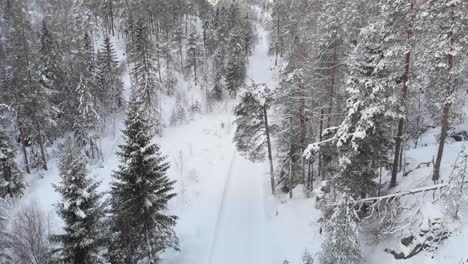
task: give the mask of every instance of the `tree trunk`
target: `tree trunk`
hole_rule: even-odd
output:
[[[180,64],[182,74],[184,72],[183,57],[183,51],[182,36],[180,36],[179,42],[179,46],[180,60]],[[182,35],[182,32],[181,33]]]
[[[332,77],[330,89],[330,97],[328,110],[327,125],[328,128],[331,127],[331,119],[333,104],[333,100],[335,91],[335,88],[336,70],[336,46],[334,48],[332,70]]]
[[[39,130],[38,141],[40,147],[41,157],[43,164],[42,168],[46,171],[48,170],[47,163],[47,158],[44,145],[42,138],[41,132]]]
[[[270,179],[272,195],[275,196],[276,194],[275,188],[276,188],[274,176],[274,169],[273,164],[272,149],[271,144],[269,127],[268,122],[267,111],[266,106],[263,106],[265,123],[265,131],[267,139],[268,154],[270,169]]]
[[[289,183],[288,181],[289,197],[291,199],[293,199],[294,176],[293,169],[293,129],[292,125],[293,117],[291,112],[289,120],[290,121],[289,136]]]
[[[325,180],[325,175],[326,174],[322,173],[322,157],[320,149],[318,152],[318,175],[319,177],[322,176],[322,180]],[[324,111],[322,107],[320,114],[320,118],[319,135],[319,142],[321,142],[323,141],[323,137],[322,135],[323,131],[323,127]]]
[[[398,170],[401,158],[402,146],[404,131],[404,123],[405,119],[400,117],[398,124],[398,130],[395,145],[394,158],[392,170],[392,174],[390,184],[390,188],[395,187],[396,185]],[[403,95],[402,99],[402,103],[405,107],[408,93],[408,87],[410,74],[411,52],[407,51],[406,55],[405,68],[405,73],[402,93]],[[407,34],[407,41],[409,42],[411,38],[412,34],[412,25],[411,21],[408,25]],[[411,4],[411,13],[413,10],[413,4]]]
[[[278,15],[277,24],[277,39],[275,45],[275,66],[277,66],[278,60],[279,47],[280,31],[280,20]]]
[[[308,190],[311,191],[313,190],[313,176],[314,178],[313,171],[313,166],[314,164],[309,158],[308,163],[308,181],[307,186],[308,184]]]
[[[26,144],[24,141],[24,139],[22,139],[22,148],[24,161],[25,165],[25,169],[28,174],[32,173],[30,171],[30,167],[27,153]]]
[[[110,20],[111,26],[112,37],[113,36],[115,36],[115,30],[114,21],[113,4],[113,0],[109,0],[110,10],[109,9],[110,13],[110,17],[111,21]]]
[[[305,93],[304,86],[301,82],[299,86],[299,87],[301,95],[300,99],[300,103],[299,118],[300,119],[301,139],[300,144],[301,142],[301,146],[300,148],[302,153],[304,152],[305,144],[306,131],[305,124]],[[301,175],[301,180],[304,185],[308,181],[305,177],[305,166],[304,157],[305,156],[301,155],[301,168],[302,166]]]
[[[445,143],[447,137],[450,107],[451,107],[450,99],[449,98],[453,92],[452,81],[452,76],[449,76],[448,89],[447,87],[448,92],[445,104],[444,105],[442,115],[442,123],[441,132],[438,151],[436,161],[434,167],[433,175],[432,179],[434,182],[438,182],[440,175],[440,169]],[[449,75],[453,65],[453,55],[449,53],[448,57]],[[454,34],[452,31],[450,34],[450,41],[451,49],[453,49],[454,43]]]
[[[441,136],[440,134],[439,145],[436,160],[434,167],[434,169],[432,179],[434,182],[438,182],[438,181],[440,177],[440,168],[444,150],[445,142],[447,136],[448,126],[448,121],[450,108],[450,104],[446,103],[443,108],[442,119]]]
[[[198,83],[197,76],[197,68],[196,55],[196,51],[194,48],[193,53],[193,58],[194,72],[194,76],[195,86],[197,86],[197,81]]]

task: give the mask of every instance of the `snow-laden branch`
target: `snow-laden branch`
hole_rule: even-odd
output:
[[[440,183],[442,184],[437,184],[435,185],[418,188],[406,191],[400,192],[378,197],[373,197],[357,200],[355,201],[355,205],[369,204],[376,204],[382,201],[383,200],[389,200],[401,197],[418,193],[442,189],[448,186],[448,183]],[[333,203],[333,204],[326,205],[329,207],[333,207],[338,205],[337,203]],[[467,179],[464,183],[464,184],[468,184],[468,180]]]
[[[335,141],[338,138],[334,137],[323,141],[310,144],[308,146],[305,150],[303,154],[303,155],[306,159],[310,159],[314,153],[318,152],[320,148],[320,144],[321,145]]]

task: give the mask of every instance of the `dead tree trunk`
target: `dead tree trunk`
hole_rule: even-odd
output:
[[[265,104],[263,107],[265,124],[265,130],[267,141],[268,154],[270,169],[270,179],[272,195],[274,196],[276,195],[274,173],[273,161],[270,134],[268,122],[267,111]]]

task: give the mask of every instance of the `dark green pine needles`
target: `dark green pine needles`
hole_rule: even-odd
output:
[[[110,251],[110,259],[112,263],[136,264],[144,259],[148,263],[159,263],[159,253],[170,247],[178,250],[178,240],[173,229],[176,223],[176,216],[166,215],[165,212],[168,206],[168,201],[176,195],[172,191],[175,182],[170,180],[166,174],[169,166],[160,152],[159,146],[150,140],[148,123],[141,108],[142,104],[133,100],[130,104],[124,132],[125,143],[119,146],[121,150],[117,153],[120,157],[121,163],[119,170],[114,173],[111,193],[112,217],[112,240]]]

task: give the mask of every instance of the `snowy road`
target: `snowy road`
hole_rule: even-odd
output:
[[[268,227],[265,210],[265,200],[267,196],[268,179],[265,163],[254,163],[247,160],[238,153],[232,140],[235,127],[231,125],[234,118],[232,110],[234,102],[228,102],[210,114],[200,116],[194,121],[182,127],[168,128],[161,142],[163,151],[171,157],[173,165],[170,170],[172,177],[178,181],[180,194],[171,207],[180,218],[176,231],[180,239],[181,252],[168,252],[163,256],[164,264],[257,264],[270,263],[266,253],[270,249],[266,231]],[[258,42],[251,57],[249,58],[248,79],[258,83],[273,84],[271,60],[268,54],[268,33],[261,25],[257,25]],[[227,124],[221,127],[221,123]]]
[[[249,161],[235,153],[232,159],[232,163],[227,177],[218,219],[215,230],[210,256],[209,264],[235,264],[239,263],[252,264],[256,264],[265,263],[265,228],[266,224],[265,219],[265,197],[264,190],[265,186],[266,172],[264,164],[255,164]],[[270,68],[270,59],[268,55],[268,34],[261,25],[257,25],[257,29],[259,41],[250,60],[248,72],[248,78],[257,83],[272,84],[272,74]]]
[[[210,254],[210,264],[215,264],[222,263],[226,264],[249,263],[255,264],[260,263],[264,263],[264,251],[265,237],[264,229],[265,225],[264,216],[263,187],[265,170],[263,164],[254,164],[235,154],[230,173],[227,178],[225,193],[223,199],[217,224],[215,230],[212,250]]]

